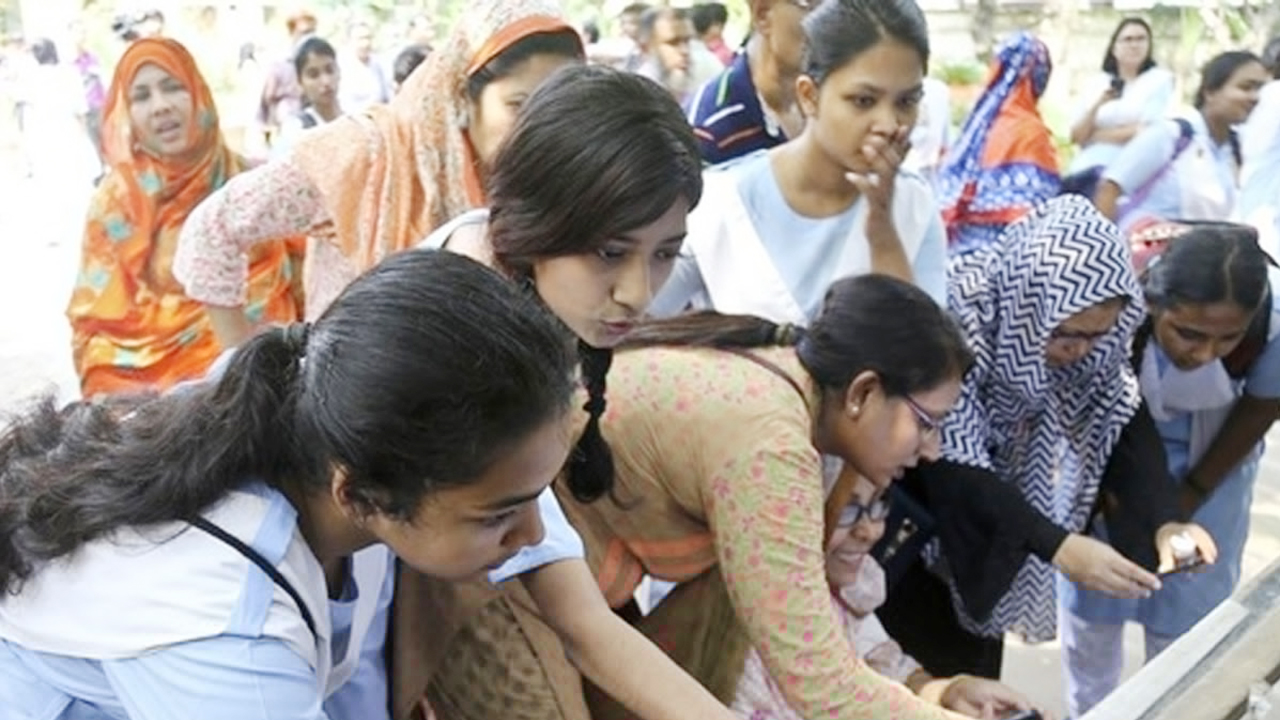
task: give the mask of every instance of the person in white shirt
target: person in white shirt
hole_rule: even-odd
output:
[[[286,157],[292,150],[299,136],[307,130],[329,123],[341,116],[343,112],[339,97],[341,78],[336,52],[332,45],[322,38],[311,36],[300,45],[295,56],[294,64],[299,84],[303,92],[303,104],[300,111],[283,120],[279,137],[272,149],[273,157]]]
[[[1280,257],[1280,35],[1269,42],[1263,54],[1263,59],[1274,79],[1261,88],[1257,104],[1246,122],[1239,130],[1239,137],[1244,163],[1241,173],[1241,189],[1236,210],[1237,220],[1253,225],[1260,233],[1259,244],[1273,258]]]
[[[364,22],[354,22],[348,30],[348,39],[350,46],[341,63],[343,80],[340,101],[346,113],[358,113],[372,105],[385,103],[392,97],[392,85],[382,65],[374,55],[374,31],[372,26]]]
[[[457,254],[421,250],[398,254],[355,280],[318,321],[265,330],[221,361],[210,378],[176,388],[165,395],[80,402],[58,410],[50,400],[12,425],[0,440],[0,690],[6,718],[149,720],[161,718],[359,720],[388,718],[388,690],[383,649],[396,560],[443,579],[504,578],[583,551],[547,489],[569,454],[576,360],[559,324],[500,276]]]
[[[1102,169],[1117,158],[1127,143],[1146,127],[1166,117],[1174,98],[1175,80],[1173,73],[1155,63],[1152,31],[1147,21],[1132,16],[1121,21],[1111,39],[1098,76],[1087,85],[1083,93],[1084,105],[1078,109],[1071,127],[1071,141],[1081,149],[1068,167],[1064,185],[1090,197]],[[1086,183],[1077,188],[1075,183]]]

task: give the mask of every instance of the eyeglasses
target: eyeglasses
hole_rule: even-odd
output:
[[[940,431],[941,422],[927,411],[908,395],[903,395],[902,398],[915,416],[922,436],[927,439],[937,435]]]
[[[1117,38],[1117,43],[1124,44],[1140,44],[1148,42],[1149,38],[1145,35],[1135,35],[1133,36],[1122,36]]]
[[[806,12],[810,11],[815,8],[819,0],[788,0],[789,3],[798,8]]]
[[[1095,343],[1108,335],[1110,330],[1098,332],[1091,332],[1079,331],[1058,327],[1051,332],[1050,336],[1052,340],[1082,341],[1091,343]]]
[[[852,502],[843,509],[837,521],[837,526],[841,528],[851,528],[865,518],[873,523],[885,520],[888,516],[891,505],[887,494],[883,494],[866,505]]]

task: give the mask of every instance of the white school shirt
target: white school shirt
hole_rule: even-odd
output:
[[[1280,80],[1274,80],[1263,87],[1258,104],[1239,133],[1245,165],[1241,173],[1241,190],[1237,207],[1237,220],[1253,225],[1259,230],[1261,247],[1274,258],[1280,258]]]
[[[323,572],[296,527],[296,513],[282,494],[261,484],[252,484],[227,496],[203,516],[256,550],[284,576],[303,598],[317,626],[313,636],[291,596],[233,547],[183,522],[120,531],[42,569],[17,595],[0,601],[0,716],[6,720],[156,720],[191,716],[207,720],[386,720],[389,716],[386,670],[383,658],[388,614],[394,588],[394,559],[385,546],[374,545],[352,555],[347,586],[338,600],[329,600]],[[496,582],[556,559],[557,520],[546,521],[549,540],[514,559],[492,575]],[[539,498],[545,520],[548,508],[567,526],[552,495]]]
[[[1181,129],[1176,121],[1168,120],[1148,127],[1132,140],[1103,173],[1103,177],[1116,183],[1123,192],[1117,223],[1122,231],[1127,231],[1142,219],[1223,221],[1230,218],[1234,212],[1237,195],[1239,166],[1236,161],[1231,142],[1216,144],[1209,133],[1202,115],[1196,111],[1186,118],[1193,128],[1192,139],[1184,151],[1173,160]],[[1150,190],[1135,207],[1130,197],[1149,183]]]
[[[751,314],[774,321],[807,326],[818,310],[810,298],[819,297],[833,280],[870,272],[870,249],[865,233],[867,201],[861,198],[848,210],[835,218],[821,231],[826,237],[811,236],[793,239],[821,243],[828,252],[815,253],[824,267],[793,267],[787,272],[770,256],[770,247],[793,238],[762,238],[753,217],[769,218],[770,226],[778,226],[778,220],[813,221],[798,215],[778,195],[764,207],[749,207],[739,182],[751,173],[770,173],[768,151],[762,151],[704,171],[704,191],[700,203],[688,216],[688,234],[675,270],[650,307],[650,313],[658,317],[677,314],[689,306],[731,314]],[[942,305],[946,300],[946,244],[937,203],[927,183],[917,175],[901,172],[897,176],[892,211],[895,227],[914,272],[916,284]],[[822,287],[810,287],[821,277]]]
[[[1166,69],[1156,66],[1147,70],[1125,85],[1120,97],[1102,104],[1095,115],[1094,124],[1097,128],[1106,129],[1139,123],[1148,125],[1163,119],[1169,114],[1174,96],[1176,80],[1173,74]],[[1074,157],[1068,169],[1068,174],[1110,164],[1118,157],[1126,144],[1095,142],[1083,148]],[[1081,102],[1072,121],[1073,125],[1080,121],[1111,83],[1112,75],[1101,73],[1089,82],[1081,95]]]

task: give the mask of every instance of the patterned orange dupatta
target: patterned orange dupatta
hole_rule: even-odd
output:
[[[91,201],[84,237],[80,270],[67,312],[73,330],[73,355],[84,395],[162,389],[203,374],[221,350],[202,305],[186,297],[171,271],[179,230],[192,209],[231,177],[247,168],[245,161],[224,144],[212,95],[189,52],[175,40],[155,38],[134,42],[118,63],[103,114],[103,150],[110,169]],[[144,149],[136,137],[130,114],[130,88],[140,68],[153,64],[168,73],[187,89],[193,106],[187,129],[189,150],[182,156],[157,156]],[[298,314],[290,283],[292,268],[284,241],[261,245],[250,256],[249,314],[256,321],[292,321]]]
[[[514,43],[535,34],[573,31],[553,0],[489,0],[467,11],[445,45],[435,50],[409,78],[391,103],[372,107],[360,115],[344,117],[310,133],[295,146],[294,158],[321,194],[333,224],[333,240],[356,270],[366,269],[393,252],[413,247],[430,232],[460,213],[484,205],[485,196],[474,150],[465,132],[470,103],[466,93],[467,79]]]

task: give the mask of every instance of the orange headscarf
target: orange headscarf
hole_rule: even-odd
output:
[[[212,95],[189,52],[174,39],[150,38],[132,43],[117,66],[103,113],[103,151],[110,170],[93,197],[86,226],[80,272],[67,312],[72,325],[74,359],[84,395],[161,388],[201,375],[221,350],[201,304],[186,297],[171,271],[179,231],[192,209],[231,177],[247,168],[245,161],[224,144]],[[188,89],[192,103],[187,152],[181,157],[158,157],[144,150],[136,139],[130,113],[129,89],[142,66],[155,64]],[[250,304],[246,311],[254,321],[289,321],[297,317],[297,308],[290,288],[291,264],[284,241],[262,244],[250,257]]]
[[[297,144],[293,156],[321,194],[333,224],[334,242],[357,269],[368,268],[391,253],[413,246],[432,230],[462,212],[483,205],[485,198],[474,151],[464,130],[470,105],[465,88],[470,75],[515,43],[531,35],[559,31],[574,32],[553,0],[486,0],[465,13],[446,45],[434,51],[405,83],[395,98],[387,105],[376,106],[359,115],[346,117],[315,130]]]

